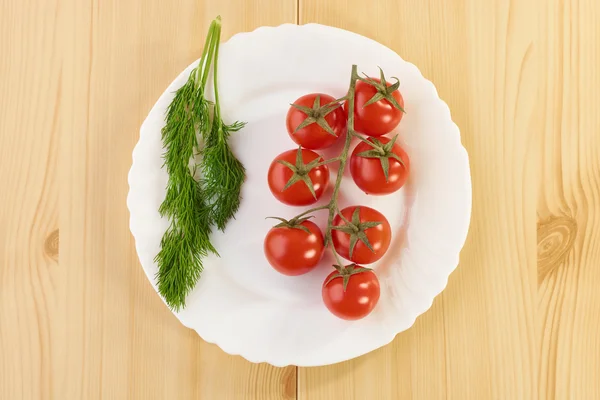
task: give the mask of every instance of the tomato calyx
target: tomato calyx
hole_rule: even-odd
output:
[[[379,67],[380,73],[380,80],[379,82],[373,79],[366,75],[365,74],[365,78],[359,77],[359,80],[372,86],[377,90],[377,93],[363,105],[363,108],[376,102],[384,99],[388,101],[394,107],[399,110],[403,113],[405,113],[404,109],[392,95],[399,87],[400,83],[397,77],[391,77],[397,81],[393,85],[388,86],[384,74],[383,70]]]
[[[283,228],[298,229],[303,231],[310,235],[311,231],[305,226],[301,224],[306,221],[307,221],[314,216],[307,216],[309,217],[296,218],[298,217],[288,220],[278,217],[268,217],[266,218],[275,219],[281,222],[273,226],[273,228]]]
[[[339,107],[340,103],[336,101],[327,104],[322,107],[320,103],[320,95],[316,95],[312,108],[307,107],[296,104],[292,104],[290,105],[307,115],[307,116],[297,127],[294,131],[294,133],[314,123],[318,125],[329,134],[337,138],[337,136],[326,120],[325,117]]]
[[[399,162],[404,168],[405,166],[404,161],[396,154],[392,150],[398,136],[396,134],[389,142],[384,144],[378,138],[371,138],[363,141],[371,146],[372,150],[364,151],[356,154],[356,156],[367,158],[375,158],[379,159],[385,176],[386,182],[388,182],[389,170],[389,159],[392,158]]]
[[[373,228],[382,224],[382,222],[374,221],[360,222],[360,207],[356,207],[353,213],[351,222],[344,217],[342,213],[339,213],[340,217],[344,220],[345,224],[343,225],[332,226],[332,228],[347,234],[350,236],[349,249],[349,257],[351,260],[356,243],[360,240],[370,250],[374,253],[375,252],[365,232],[368,229]]]
[[[313,184],[309,176],[309,172],[313,169],[321,165],[323,165],[321,161],[323,157],[319,157],[307,164],[304,164],[302,152],[302,147],[299,147],[296,156],[296,160],[294,165],[284,160],[277,160],[277,162],[289,168],[293,173],[292,177],[288,181],[282,190],[282,192],[286,190],[294,184],[300,181],[303,181],[315,199],[317,198]]]
[[[345,266],[335,265],[332,266],[337,270],[337,273],[329,278],[324,284],[325,286],[335,279],[339,278],[343,278],[343,291],[345,292],[349,281],[351,276],[368,271],[372,271],[372,269],[363,267],[359,267],[353,263]]]

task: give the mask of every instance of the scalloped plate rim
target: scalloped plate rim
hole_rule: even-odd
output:
[[[183,325],[195,331],[204,341],[216,345],[226,353],[235,356],[240,356],[253,363],[268,363],[277,367],[283,367],[291,365],[308,367],[330,365],[349,360],[377,349],[383,347],[392,342],[397,335],[413,326],[417,318],[428,310],[437,296],[446,288],[449,276],[459,266],[460,254],[468,236],[472,212],[472,183],[468,153],[461,141],[460,129],[452,119],[451,112],[446,102],[440,98],[434,84],[428,79],[424,77],[416,65],[404,59],[390,48],[372,39],[348,30],[316,23],[310,23],[298,25],[291,23],[284,23],[276,26],[261,26],[251,31],[237,33],[224,43],[228,43],[262,30],[275,30],[281,28],[309,28],[313,27],[330,29],[339,31],[365,39],[387,49],[395,54],[405,63],[414,67],[425,81],[433,87],[437,100],[443,104],[448,110],[450,115],[450,121],[456,130],[458,138],[458,144],[457,149],[466,160],[467,170],[466,178],[469,190],[466,207],[467,213],[465,217],[464,231],[461,236],[460,246],[455,255],[456,260],[448,270],[444,277],[444,283],[437,293],[432,293],[431,298],[426,307],[418,312],[407,326],[397,332],[391,332],[385,342],[372,347],[369,351],[324,363],[292,363],[274,358],[265,357],[261,358],[250,357],[242,352],[233,350],[229,344],[221,342],[218,338],[207,337],[206,332],[202,333],[194,327],[183,322],[175,312],[173,313]],[[132,152],[132,164],[128,174],[128,184],[127,207],[130,215],[129,222],[129,227],[135,243],[136,255],[139,254],[139,244],[134,231],[136,231],[131,201],[132,186],[132,177],[136,169],[136,151],[138,151],[142,136],[143,129],[153,111],[160,103],[162,99],[174,85],[181,73],[198,64],[198,58],[177,74],[150,109],[140,127],[140,136]],[[156,290],[154,279],[147,269],[141,266],[151,285]],[[162,301],[166,304],[163,298],[159,295]]]

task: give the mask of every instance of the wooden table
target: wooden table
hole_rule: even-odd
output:
[[[263,399],[357,400],[436,399],[600,399],[600,80],[600,2],[592,0],[382,0],[376,1],[340,0],[0,0],[0,264],[0,399]],[[225,37],[263,25],[315,22],[346,28],[380,41],[420,67],[449,105],[470,155],[474,191],[472,224],[459,267],[431,309],[389,346],[352,361],[324,368],[275,368],[228,355],[182,326],[155,294],[139,265],[128,226],[127,175],[140,123],[166,85],[199,54],[209,21],[218,14],[223,16]]]

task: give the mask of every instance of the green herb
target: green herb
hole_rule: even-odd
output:
[[[187,81],[176,93],[174,99],[167,110],[165,124],[161,134],[165,150],[164,163],[169,176],[166,197],[159,209],[160,214],[170,219],[170,225],[161,240],[161,248],[155,259],[158,265],[157,281],[158,291],[169,306],[176,311],[184,308],[186,297],[196,284],[203,269],[202,260],[210,253],[218,254],[210,241],[211,227],[215,222],[220,229],[224,229],[226,223],[239,207],[239,192],[244,179],[244,168],[231,152],[227,143],[228,134],[244,126],[240,122],[227,127],[221,120],[217,86],[217,64],[221,26],[221,20],[218,16],[211,24],[199,64],[191,73]],[[205,98],[205,90],[213,58],[215,66],[214,81],[216,95],[212,125],[210,119],[210,110],[212,103]],[[204,153],[201,171],[205,174],[204,182],[196,180],[197,166],[190,166],[196,153]],[[200,148],[197,138],[198,132],[206,142],[204,152]],[[223,200],[228,195],[237,193],[237,197]]]
[[[214,73],[213,71],[215,100],[212,128],[203,136],[205,143],[201,165],[205,184],[205,191],[210,195],[211,209],[211,218],[218,228],[223,231],[228,221],[232,218],[239,208],[241,197],[240,193],[242,185],[245,180],[245,169],[239,160],[234,155],[227,141],[231,133],[238,131],[246,124],[238,121],[230,125],[226,125],[222,120],[218,88],[218,66],[219,44],[221,29],[220,25],[216,27],[215,38]]]

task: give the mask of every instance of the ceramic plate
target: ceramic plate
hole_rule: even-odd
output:
[[[469,226],[471,205],[471,186],[468,156],[461,143],[459,130],[453,122],[447,105],[439,98],[434,85],[423,77],[418,68],[381,44],[351,32],[320,25],[265,27],[235,36],[221,46],[219,70],[222,111],[225,122],[246,121],[248,126],[231,138],[232,148],[247,169],[247,178],[242,191],[243,201],[235,220],[230,222],[225,233],[215,232],[211,239],[222,256],[206,258],[204,272],[194,291],[187,297],[187,307],[175,315],[184,325],[193,329],[206,341],[215,343],[228,353],[240,355],[253,362],[266,362],[278,366],[290,365],[313,366],[331,364],[359,356],[387,344],[400,332],[410,327],[417,316],[426,311],[445,286],[449,275],[457,265]],[[390,76],[399,77],[407,112],[396,131],[411,160],[411,177],[403,189],[393,195],[378,197],[365,195],[354,184],[347,171],[340,193],[340,206],[367,205],[385,214],[393,228],[392,245],[386,256],[372,266],[377,272],[383,287],[379,304],[367,318],[353,322],[340,320],[328,312],[321,300],[321,284],[331,269],[332,257],[326,254],[320,266],[310,273],[299,277],[285,277],[271,268],[263,255],[263,239],[273,222],[267,216],[292,217],[304,209],[282,205],[270,193],[266,180],[269,164],[276,155],[295,146],[285,130],[285,118],[289,103],[308,92],[324,92],[340,98],[347,91],[352,63],[369,75],[378,74],[378,65]],[[130,190],[127,201],[130,212],[130,224],[141,264],[154,288],[157,266],[153,261],[168,223],[157,211],[165,196],[167,173],[163,168],[161,134],[165,112],[176,91],[186,80],[195,63],[184,70],[162,94],[141,127],[140,138],[133,152],[133,163],[129,175]],[[326,215],[323,211],[315,221],[324,229]],[[327,158],[334,154],[332,149],[323,155]]]

